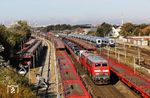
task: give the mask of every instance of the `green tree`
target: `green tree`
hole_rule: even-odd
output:
[[[110,24],[103,22],[105,23],[100,24],[102,25],[98,27],[97,31],[97,35],[100,36],[107,36],[111,30],[111,26],[112,27]]]
[[[124,23],[121,29],[121,34],[124,36],[129,36],[133,35],[133,31],[135,30],[136,26],[134,24],[130,23],[126,23],[125,25]]]
[[[144,35],[146,36],[150,36],[150,29],[147,29]]]
[[[135,36],[140,36],[142,33],[141,29],[138,27],[136,27],[133,32],[132,35]]]
[[[71,30],[72,28],[72,26],[67,24],[59,24],[55,25],[49,25],[45,27],[41,27],[40,29],[44,32],[55,31],[53,30],[57,31],[66,30]]]
[[[0,35],[2,38],[6,38],[6,33],[5,35],[6,29],[5,25],[0,24]]]
[[[27,23],[26,21],[18,21],[17,23],[8,28],[7,29],[4,25],[0,25],[0,41],[3,45],[5,47],[5,51],[3,52],[5,52],[5,56],[3,56],[7,58],[6,59],[10,57],[10,55],[12,55],[17,51],[19,50],[19,47],[24,37],[25,38],[29,38],[31,34],[30,27]]]
[[[8,40],[9,32],[8,32],[6,27],[5,26],[1,24],[0,27],[0,42],[4,47],[5,48],[4,51],[3,57],[6,59],[8,59],[10,52],[10,48],[11,46]]]
[[[89,31],[87,34],[89,35],[96,36],[96,32],[94,31]]]
[[[97,30],[97,34],[95,35],[103,37],[105,36],[104,30],[103,29],[99,27]]]

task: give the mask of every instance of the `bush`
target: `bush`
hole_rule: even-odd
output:
[[[11,69],[5,68],[0,68],[0,98],[37,98],[35,91],[31,90],[31,89],[28,85],[28,80],[27,78],[20,75],[16,73]],[[19,92],[17,93],[12,94],[7,92],[8,88],[6,87],[9,85],[18,85],[19,89]]]

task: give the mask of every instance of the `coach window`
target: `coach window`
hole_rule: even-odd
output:
[[[107,63],[102,63],[103,68],[104,67],[107,66]]]
[[[100,67],[101,64],[96,63],[95,66],[96,67]]]

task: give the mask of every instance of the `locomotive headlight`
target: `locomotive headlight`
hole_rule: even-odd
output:
[[[101,70],[94,70],[94,72],[101,72]]]
[[[109,70],[102,70],[102,72],[109,72]]]
[[[102,40],[100,39],[96,39],[96,44],[102,44]]]

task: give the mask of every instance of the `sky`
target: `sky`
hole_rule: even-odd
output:
[[[126,22],[141,23],[150,23],[150,0],[0,0],[0,23],[2,23],[8,25],[18,20],[27,20],[30,24],[34,25],[38,25],[59,24],[92,24],[96,25],[97,24],[101,24],[102,22],[106,22],[112,24],[121,24],[121,19],[123,19],[125,23]]]

